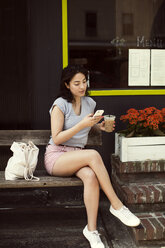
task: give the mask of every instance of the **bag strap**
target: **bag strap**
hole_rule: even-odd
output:
[[[25,180],[30,181],[34,181],[32,180],[36,181],[38,181],[41,179],[39,178],[34,176],[31,168],[29,165],[28,160],[28,154],[29,148],[27,144],[26,147],[24,149],[25,155],[25,159],[26,165],[24,169],[24,176]]]

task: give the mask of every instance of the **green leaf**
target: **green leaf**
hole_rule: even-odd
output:
[[[127,138],[132,137],[134,136],[135,132],[135,130],[132,131],[128,134],[126,136]]]
[[[155,136],[165,136],[165,133],[162,131],[158,129],[156,130],[153,131],[153,132]]]

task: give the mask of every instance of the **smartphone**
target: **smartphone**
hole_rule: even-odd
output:
[[[104,110],[97,110],[93,116],[94,117],[98,116],[102,116],[102,115],[104,112]]]

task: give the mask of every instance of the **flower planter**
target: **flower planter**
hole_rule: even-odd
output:
[[[155,160],[161,160],[161,159],[165,160],[165,136],[144,137],[135,137],[127,138],[122,136],[118,133],[116,133],[115,136],[115,155],[119,156],[121,161],[123,162],[134,161]]]

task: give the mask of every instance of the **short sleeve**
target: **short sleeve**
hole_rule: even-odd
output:
[[[58,106],[58,107],[65,115],[66,109],[66,104],[67,106],[66,100],[61,97],[59,98],[57,98],[54,102],[49,111],[50,115],[52,111],[54,106]]]
[[[92,111],[93,113],[94,111],[96,106],[96,102],[90,97],[87,98],[88,104],[89,104]]]

